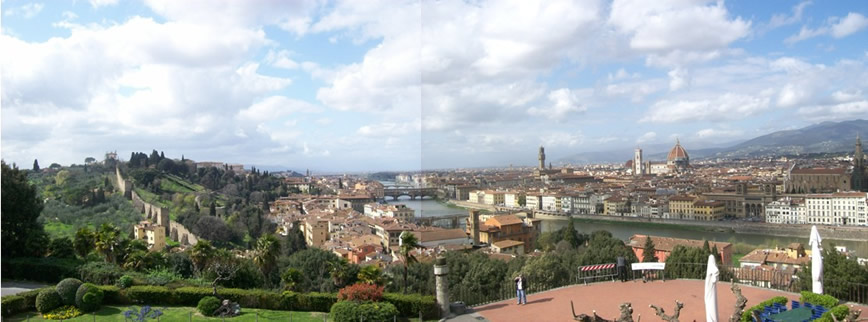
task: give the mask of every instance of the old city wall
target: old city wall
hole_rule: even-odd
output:
[[[118,169],[116,169],[118,185],[119,189],[125,192],[125,196],[131,200],[135,209],[139,210],[148,220],[153,222],[160,226],[166,227],[166,236],[177,242],[187,245],[195,245],[198,241],[198,237],[193,234],[185,227],[180,223],[170,220],[170,213],[169,208],[151,204],[142,199],[133,189],[133,184],[128,180],[123,179]],[[188,241],[185,244],[184,240]]]
[[[124,179],[120,172],[119,168],[116,168],[116,175],[115,182],[119,192],[121,192],[127,198],[131,198],[132,186],[131,181]]]

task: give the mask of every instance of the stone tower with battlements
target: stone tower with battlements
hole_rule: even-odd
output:
[[[635,150],[634,154],[633,167],[633,172],[634,176],[643,176],[645,173],[644,164],[642,158],[642,149],[637,147]]]
[[[544,147],[540,145],[538,157],[539,163],[539,169],[541,170],[545,169],[545,156]]]

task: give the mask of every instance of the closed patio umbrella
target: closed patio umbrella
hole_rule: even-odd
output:
[[[706,277],[705,278],[705,309],[707,322],[718,322],[717,298],[716,283],[719,277],[719,271],[716,264],[714,255],[709,255]]]
[[[822,282],[823,268],[821,249],[821,242],[822,240],[815,225],[812,226],[809,243],[812,248],[811,262],[812,274],[812,292],[818,294],[823,294],[823,286]]]

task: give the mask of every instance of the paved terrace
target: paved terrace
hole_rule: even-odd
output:
[[[574,302],[576,313],[592,315],[592,311],[596,310],[598,315],[606,319],[616,319],[620,314],[619,305],[624,302],[632,303],[634,321],[642,315],[642,321],[662,321],[648,305],[653,304],[665,309],[666,314],[673,314],[676,299],[684,303],[679,320],[684,321],[704,321],[704,280],[680,280],[644,282],[638,281],[597,283],[586,285],[579,285],[527,295],[528,305],[517,306],[514,299],[492,303],[474,308],[475,312],[491,321],[573,321],[570,305],[570,300]],[[746,309],[762,301],[778,295],[784,296],[790,300],[799,300],[799,294],[785,292],[743,285],[740,285],[743,294],[748,300]],[[720,282],[717,285],[719,321],[727,321],[732,313],[736,299],[730,288],[730,283]],[[858,309],[868,312],[868,306],[856,305]]]

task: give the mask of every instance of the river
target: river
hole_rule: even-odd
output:
[[[734,253],[743,253],[747,248],[768,247],[786,247],[789,243],[798,242],[808,248],[808,235],[803,238],[764,235],[760,234],[748,234],[711,231],[704,231],[695,227],[674,225],[669,226],[661,225],[644,225],[640,223],[608,222],[595,221],[591,222],[583,221],[578,221],[574,224],[578,232],[588,234],[600,230],[606,230],[610,232],[616,237],[625,241],[635,234],[651,235],[656,236],[716,241],[734,243]],[[388,199],[387,203],[402,203],[415,210],[417,217],[441,216],[468,212],[464,209],[449,207],[439,201],[431,199],[413,200],[405,196],[396,201]],[[829,247],[833,244],[845,247],[859,257],[868,258],[868,241],[856,241],[836,240],[823,235],[823,247]],[[542,232],[554,231],[566,226],[567,222],[563,220],[543,220]],[[393,182],[382,182],[387,186],[394,186]],[[464,228],[464,221],[460,223]]]

